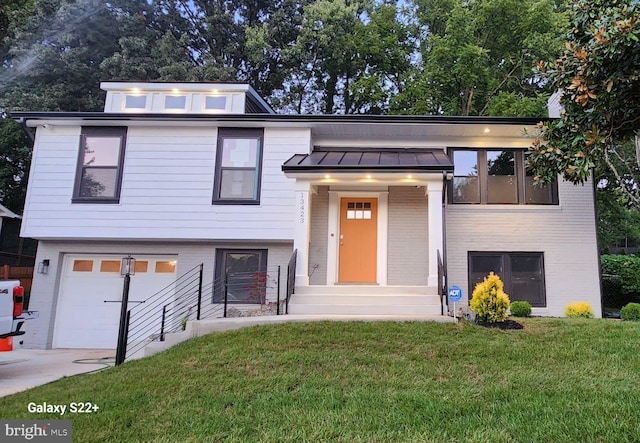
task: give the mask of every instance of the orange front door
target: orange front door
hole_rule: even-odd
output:
[[[377,283],[377,198],[341,198],[339,250],[339,282],[350,283]]]

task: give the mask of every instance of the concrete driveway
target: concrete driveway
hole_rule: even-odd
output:
[[[93,371],[114,365],[115,355],[115,350],[73,349],[40,350],[24,349],[15,349],[12,351],[0,352],[0,397],[5,396],[51,382],[65,377]]]

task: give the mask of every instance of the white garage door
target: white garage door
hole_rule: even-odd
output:
[[[53,348],[95,348],[116,349],[124,278],[120,274],[121,255],[66,255],[63,264],[63,269],[55,323]],[[137,255],[136,260],[136,272],[131,278],[129,297],[129,308],[135,307],[134,301],[141,301],[164,289],[176,280],[177,256],[145,256]]]

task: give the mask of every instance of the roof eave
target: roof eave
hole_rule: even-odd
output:
[[[286,173],[339,173],[351,174],[354,173],[376,172],[393,173],[408,173],[412,172],[416,173],[425,172],[453,172],[453,165],[431,166],[413,166],[409,165],[403,166],[377,166],[343,167],[329,166],[325,167],[313,166],[288,166],[282,165],[282,171]]]

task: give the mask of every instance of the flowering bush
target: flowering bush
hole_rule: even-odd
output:
[[[565,311],[565,315],[568,317],[576,317],[593,318],[594,316],[592,308],[588,302],[575,302],[577,303],[572,303],[568,305]]]
[[[504,291],[504,285],[500,278],[492,272],[485,278],[483,282],[477,284],[472,294],[472,298],[470,302],[470,307],[477,315],[479,320],[491,323],[502,322],[506,319],[510,303],[508,295]]]

